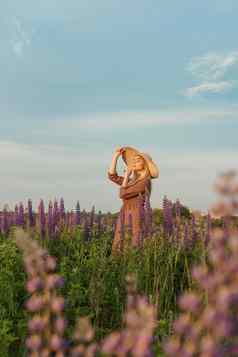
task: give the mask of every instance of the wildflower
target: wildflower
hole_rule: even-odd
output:
[[[75,218],[75,223],[76,225],[80,225],[81,221],[80,212],[80,206],[79,201],[77,201],[76,210],[75,209],[76,213]]]
[[[124,315],[123,320],[126,327],[121,331],[116,331],[105,338],[102,342],[101,351],[105,353],[117,354],[119,355],[124,353],[124,355],[131,353],[132,356],[140,357],[149,355],[151,350],[150,349],[154,330],[156,326],[156,317],[155,308],[153,305],[149,304],[146,298],[137,294],[134,277],[129,275],[127,278],[127,309]]]
[[[43,238],[45,235],[45,228],[46,220],[45,213],[44,204],[43,200],[41,200],[38,208],[39,216],[40,233]]]
[[[29,227],[34,227],[35,223],[34,214],[32,208],[32,202],[29,198],[28,203],[28,213]]]
[[[37,352],[39,356],[51,356],[53,352],[59,357],[65,355],[66,345],[63,337],[66,324],[63,314],[64,305],[64,298],[57,295],[56,288],[62,286],[63,280],[59,275],[54,273],[56,262],[54,258],[49,256],[46,250],[42,249],[36,242],[32,240],[22,231],[18,230],[16,233],[16,242],[19,248],[23,250],[23,255],[26,271],[28,275],[28,280],[26,284],[27,289],[32,295],[26,302],[27,310],[33,314],[32,318],[28,322],[28,329],[29,335],[26,341],[26,347],[32,352]]]
[[[183,294],[179,301],[179,305],[184,311],[174,323],[175,331],[175,335],[166,342],[164,349],[168,356],[176,356],[180,357],[189,356],[222,356],[236,357],[236,352],[233,341],[237,340],[237,322],[238,300],[238,236],[232,236],[230,228],[226,231],[224,229],[216,229],[212,230],[209,244],[208,259],[208,264],[202,264],[192,270],[192,276],[199,284],[200,288],[199,292],[191,292]],[[226,191],[220,188],[222,194],[230,193],[229,184],[232,175],[225,176]],[[199,294],[204,293],[203,288],[207,296],[207,303],[202,303]],[[220,211],[226,211],[227,203],[220,203],[219,207]],[[188,351],[188,338],[191,345]]]

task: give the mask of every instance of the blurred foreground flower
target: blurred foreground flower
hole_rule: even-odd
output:
[[[26,286],[27,291],[33,295],[26,301],[26,307],[29,312],[33,313],[32,319],[28,323],[28,330],[29,334],[26,340],[26,346],[30,352],[29,356],[55,356],[60,357],[65,355],[66,346],[66,342],[63,337],[66,325],[63,313],[64,307],[64,298],[56,294],[56,288],[63,286],[63,279],[58,275],[54,273],[56,266],[56,262],[54,258],[48,255],[47,251],[38,246],[37,242],[33,241],[23,230],[17,228],[15,235],[16,243],[23,252],[23,257],[26,271],[28,276],[28,280]]]
[[[88,317],[82,317],[78,320],[74,334],[74,339],[76,343],[76,346],[72,348],[71,354],[69,354],[73,357],[92,357],[96,355],[97,351],[99,351],[99,347],[97,343],[95,342],[94,341],[95,333],[90,321]]]
[[[211,233],[211,239],[209,243],[208,262],[193,269],[192,274],[194,278],[198,283],[200,287],[200,291],[196,292],[188,292],[181,296],[179,300],[179,306],[184,311],[174,323],[174,334],[164,346],[164,350],[167,356],[190,357],[233,357],[237,356],[238,338],[238,234],[236,229],[229,229],[229,237],[226,231],[216,227]],[[225,176],[226,192],[231,192],[230,185],[234,177],[233,172]],[[224,203],[220,203],[221,211],[227,212]],[[228,212],[234,215],[234,210]]]
[[[138,295],[136,290],[134,277],[130,274],[127,278],[127,304],[126,311],[123,317],[123,319],[125,326],[123,330],[114,332],[105,338],[102,343],[102,352],[114,356],[124,356],[147,357],[152,356],[151,346],[154,330],[157,325],[156,312],[155,306],[149,303],[146,297]]]
[[[225,216],[230,216],[234,215],[234,216],[238,214],[238,178],[236,170],[231,170],[226,173],[221,174],[217,179],[214,185],[214,189],[220,196],[220,200],[216,204],[212,206],[211,212],[213,217],[218,218]]]

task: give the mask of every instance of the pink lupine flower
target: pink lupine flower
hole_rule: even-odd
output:
[[[35,332],[40,332],[44,329],[46,325],[46,321],[39,315],[35,315],[28,323],[28,327],[30,331]]]
[[[28,292],[32,293],[42,288],[43,286],[43,282],[41,278],[38,276],[36,276],[31,279],[27,281],[26,287]]]
[[[236,353],[235,344],[237,340],[238,311],[238,230],[232,230],[228,225],[222,229],[214,229],[212,230],[208,248],[208,264],[203,264],[197,267],[192,270],[192,276],[199,284],[201,291],[185,293],[179,300],[180,307],[185,311],[174,323],[175,333],[164,346],[164,350],[168,356],[175,356],[182,357],[187,356],[210,357],[236,357]],[[222,195],[228,196],[232,201],[237,199],[231,195],[229,184],[229,174],[225,179],[224,186],[220,185],[218,189]],[[229,202],[220,202],[218,206],[220,211],[227,214],[227,204],[229,207]],[[202,295],[206,297],[205,302],[200,298]],[[188,340],[190,344],[190,350],[188,350]]]
[[[26,346],[30,349],[35,351],[39,350],[42,344],[42,340],[40,336],[38,335],[33,335],[29,337],[26,340]]]
[[[57,295],[56,289],[62,286],[63,280],[59,275],[54,273],[56,262],[54,258],[49,256],[46,250],[42,249],[36,242],[32,240],[22,231],[18,230],[16,233],[16,244],[23,250],[23,254],[25,266],[28,275],[27,290],[33,295],[26,301],[26,306],[29,312],[33,313],[33,316],[28,323],[28,329],[29,335],[26,341],[26,346],[32,353],[37,352],[39,356],[51,356],[53,352],[56,357],[64,357],[66,349],[66,342],[63,337],[66,324],[63,315],[64,301],[63,297]]]
[[[64,298],[62,297],[55,297],[52,301],[50,306],[52,311],[57,313],[62,311],[64,308],[65,303],[64,302]]]
[[[151,354],[151,346],[153,334],[156,324],[156,318],[155,307],[147,302],[147,298],[138,296],[136,290],[134,276],[127,276],[127,289],[128,293],[127,300],[127,309],[123,319],[126,327],[120,332],[118,331],[111,334],[102,341],[101,351],[105,353],[120,355],[125,355],[130,354],[137,357],[148,356]]]

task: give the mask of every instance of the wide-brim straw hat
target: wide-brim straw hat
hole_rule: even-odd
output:
[[[124,147],[122,148],[126,150],[122,153],[122,157],[127,166],[131,166],[132,164],[132,158],[136,155],[143,157],[148,168],[150,173],[151,178],[157,178],[159,175],[159,170],[157,166],[153,161],[150,155],[139,151],[134,148],[130,147]]]

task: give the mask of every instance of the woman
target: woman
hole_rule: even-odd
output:
[[[141,209],[143,209],[146,196],[149,199],[151,192],[151,179],[159,177],[159,172],[158,168],[149,155],[145,153],[142,153],[131,147],[122,147],[115,150],[108,173],[108,178],[112,181],[120,186],[119,197],[124,201],[120,211],[120,214],[117,220],[116,225],[112,248],[113,251],[122,250],[123,245],[121,228],[124,225],[128,226],[130,214],[132,219],[132,245],[137,247],[141,246],[141,234],[143,222],[140,218],[141,216]],[[116,169],[117,161],[120,155],[122,155],[122,157],[127,166],[124,177],[118,175]]]

